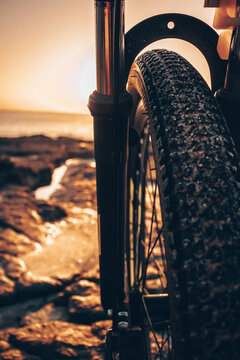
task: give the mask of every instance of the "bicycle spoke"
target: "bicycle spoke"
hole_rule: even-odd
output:
[[[144,133],[144,141],[141,141],[141,156],[138,156],[139,169],[134,176],[134,192],[131,198],[132,209],[134,209],[132,222],[133,235],[132,233],[133,242],[132,246],[134,247],[130,255],[130,259],[133,265],[133,281],[131,281],[134,290],[138,289],[142,294],[155,293],[163,294],[167,292],[166,265],[164,241],[162,225],[161,210],[159,194],[156,171],[155,162],[151,148],[152,144],[148,133]],[[153,323],[149,315],[146,304],[142,303],[145,310],[145,317],[148,323],[150,344],[152,349],[152,359],[154,359],[156,353],[156,359],[161,360],[165,360],[167,351],[171,352],[170,348],[170,337],[167,329],[168,323]],[[157,278],[153,288],[151,288],[155,275]],[[147,148],[147,156],[143,154]],[[154,329],[155,325],[157,330]]]
[[[145,287],[146,274],[149,258],[150,257],[151,245],[153,229],[153,221],[155,212],[155,208],[156,192],[157,187],[155,185],[154,196],[154,200],[152,210],[151,222],[149,238],[148,243],[148,251],[147,260],[145,264],[145,266],[143,278],[142,283],[143,283],[143,287]]]
[[[159,351],[159,355],[161,353],[161,349],[157,339],[157,337],[152,324],[151,319],[149,315],[149,312],[148,312],[146,304],[143,297],[142,296],[142,300],[144,308],[147,318],[148,321],[153,335],[157,346]]]
[[[157,359],[164,360],[164,346],[168,344],[167,348],[169,358],[171,355],[171,348],[170,339],[169,326],[168,322],[162,322],[154,325],[158,325],[162,324],[162,330],[160,334],[160,341],[158,338],[158,332],[156,331],[155,330],[151,319],[145,302],[144,297],[142,297],[142,300],[144,309],[149,326],[154,339],[154,343],[156,344],[158,351],[157,355],[156,353],[155,356],[156,360],[158,355],[160,357]],[[163,329],[166,327],[167,324],[167,336],[166,334],[166,330]]]

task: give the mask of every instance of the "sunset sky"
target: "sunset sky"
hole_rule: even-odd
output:
[[[88,112],[86,105],[88,96],[95,88],[94,38],[94,0],[0,0],[0,110],[6,109],[82,113]],[[162,0],[126,0],[126,30],[145,18],[162,12],[180,12],[192,15],[212,24],[213,10],[203,8],[204,0]],[[207,79],[208,71],[204,60],[197,51],[193,51],[192,46],[186,45],[181,42],[165,41],[161,46],[170,47],[183,53],[186,57],[190,56],[192,60]]]

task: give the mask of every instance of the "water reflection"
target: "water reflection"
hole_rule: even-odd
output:
[[[55,169],[52,176],[52,180],[50,185],[41,187],[36,190],[35,193],[35,197],[40,200],[47,200],[50,198],[54,191],[60,188],[61,188],[60,182],[64,175],[67,169],[67,167],[66,162],[65,164]]]
[[[53,171],[51,184],[46,186],[40,187],[36,189],[34,193],[36,198],[40,200],[49,200],[55,191],[61,189],[62,187],[61,182],[68,169],[73,166],[81,165],[82,164],[86,164],[90,166],[91,168],[95,168],[96,166],[94,161],[87,159],[70,158],[66,160],[64,164],[59,167],[55,168],[55,170]]]

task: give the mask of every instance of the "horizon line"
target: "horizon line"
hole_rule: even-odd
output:
[[[20,109],[0,109],[0,112],[11,112],[28,113],[33,113],[52,114],[73,115],[78,115],[76,116],[83,115],[87,116],[92,117],[90,113],[84,113],[60,111],[44,110],[38,110]]]

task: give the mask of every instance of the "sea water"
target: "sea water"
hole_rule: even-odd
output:
[[[71,137],[86,140],[93,140],[93,130],[92,119],[90,115],[86,114],[56,113],[12,111],[0,111],[0,137],[15,137],[37,135],[39,134],[55,138],[61,136]]]

